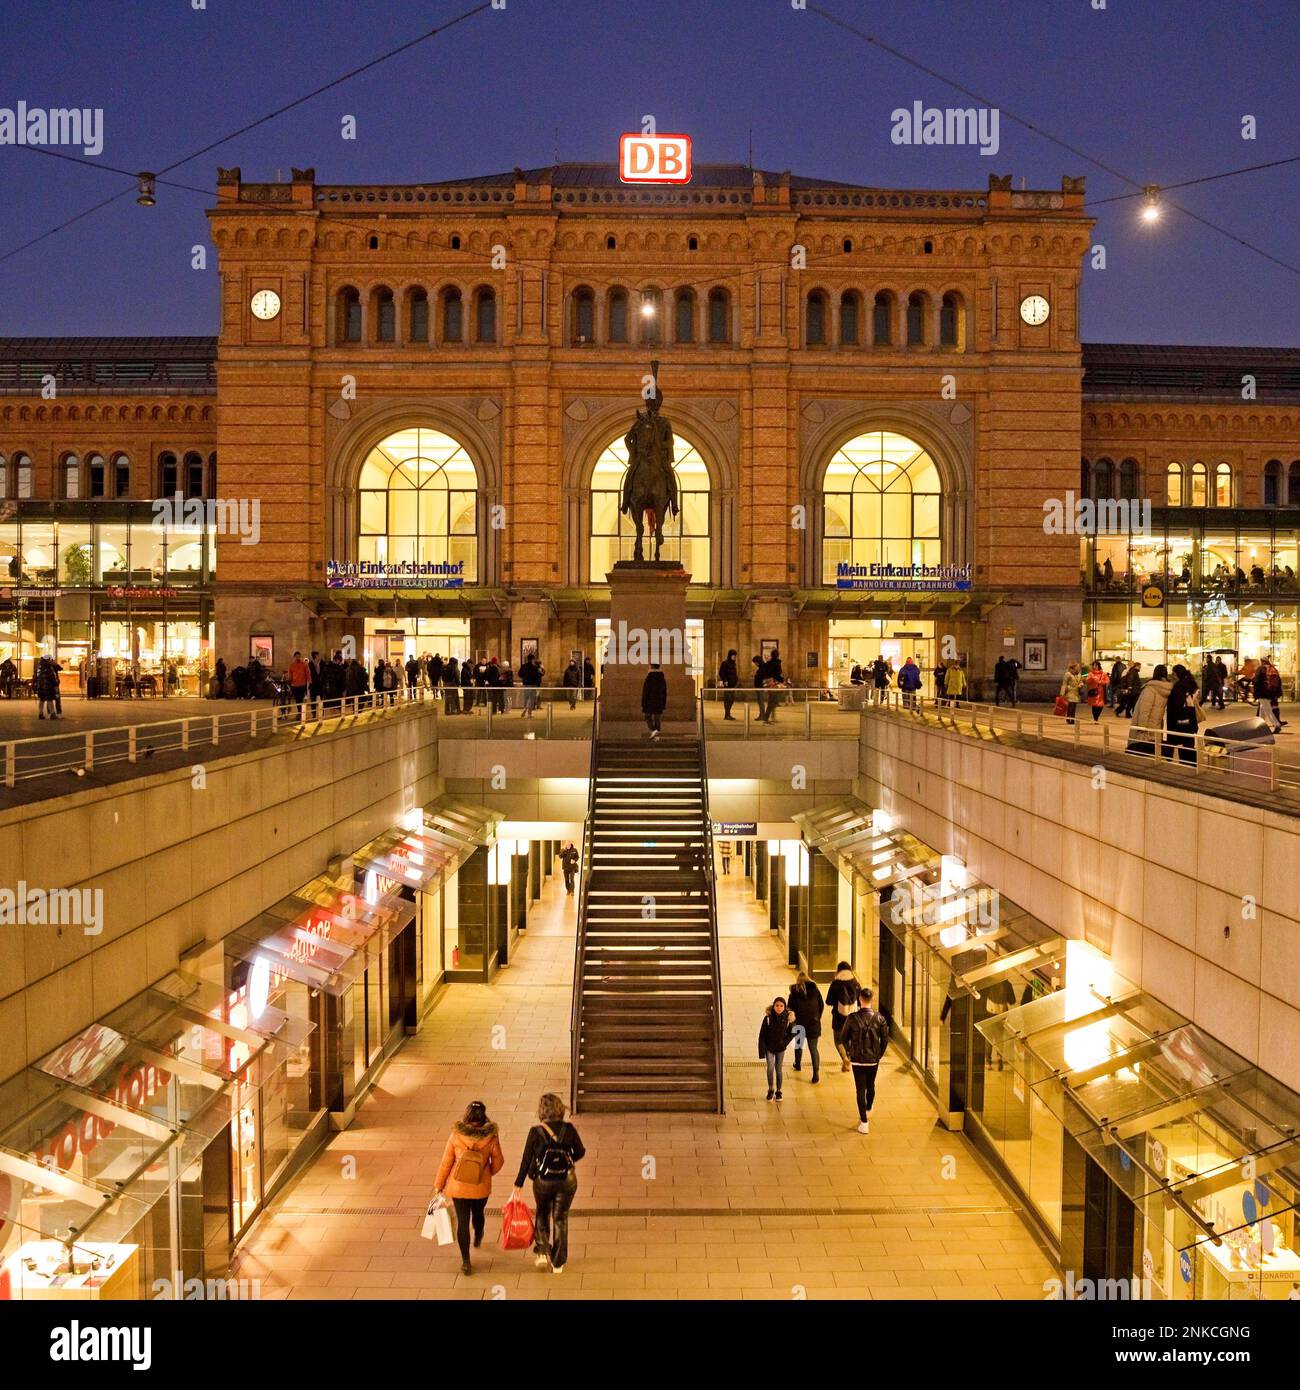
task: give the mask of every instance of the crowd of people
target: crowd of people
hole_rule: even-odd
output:
[[[756,691],[755,706],[758,722],[769,724],[775,722],[778,705],[784,700],[791,685],[785,674],[779,650],[775,645],[768,652],[751,656],[752,688]],[[735,720],[734,705],[741,682],[737,650],[729,649],[718,670],[717,683],[723,692],[724,720]]]

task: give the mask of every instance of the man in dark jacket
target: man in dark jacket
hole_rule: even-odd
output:
[[[727,652],[726,657],[719,667],[718,674],[718,683],[723,688],[724,720],[735,720],[732,711],[735,698],[734,690],[738,687],[739,681],[736,659],[737,653],[732,649]]]
[[[812,1069],[811,1084],[818,1084],[820,1061],[818,1041],[821,1033],[821,1018],[825,1005],[822,995],[816,984],[801,971],[791,988],[787,1005],[795,1020],[796,1028],[795,1039],[794,1070],[801,1071],[802,1052],[805,1040],[810,1054]]]
[[[560,858],[567,895],[572,895],[574,891],[577,870],[580,856],[578,851],[572,842],[567,842],[561,851]]]
[[[411,698],[415,698],[413,693],[418,686],[420,677],[420,662],[413,653],[405,663],[405,670],[408,689],[411,694]]]
[[[784,673],[779,651],[774,648],[760,669],[761,681],[767,691],[765,706],[760,716],[760,722],[770,723],[774,720],[779,699],[778,687],[784,684]]]
[[[667,687],[666,678],[658,663],[653,663],[644,681],[641,698],[641,706],[652,741],[660,738],[661,721],[667,702]]]
[[[874,1103],[878,1067],[889,1043],[889,1026],[885,1017],[871,1007],[873,991],[863,987],[859,993],[859,1010],[847,1019],[843,1032],[843,1045],[852,1065],[859,1116],[858,1133],[869,1134],[869,1116]]]
[[[826,1003],[832,1012],[832,1027],[834,1043],[842,1061],[841,1072],[848,1072],[851,1065],[843,1043],[843,1030],[850,1016],[857,1010],[858,1002],[859,984],[848,961],[838,962],[836,973],[827,991]]]

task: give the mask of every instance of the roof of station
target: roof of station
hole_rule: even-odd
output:
[[[1300,400],[1300,347],[1201,346],[1093,343],[1083,345],[1083,394],[1085,401],[1230,401],[1242,405],[1244,376],[1254,377],[1256,401]]]

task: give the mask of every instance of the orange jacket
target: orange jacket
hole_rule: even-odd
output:
[[[457,1121],[448,1139],[435,1181],[435,1189],[449,1198],[475,1199],[490,1197],[492,1177],[504,1167],[504,1156],[499,1141],[497,1127],[491,1123],[477,1130]],[[458,1181],[451,1176],[461,1155],[470,1148],[485,1152],[487,1159],[487,1173],[482,1183],[472,1184]]]
[[[1090,672],[1085,680],[1086,694],[1086,701],[1090,707],[1103,706],[1105,702],[1105,691],[1110,682],[1108,677],[1104,672],[1098,673]]]
[[[288,681],[291,687],[298,687],[310,685],[311,675],[310,667],[307,662],[300,658],[291,663],[287,671]]]

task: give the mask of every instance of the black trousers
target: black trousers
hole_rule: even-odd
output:
[[[852,1070],[860,1121],[866,1121],[874,1104],[876,1081],[879,1063],[867,1064],[852,1063]]]
[[[653,732],[658,732],[661,728],[662,713],[657,711],[646,711],[644,714],[646,724],[648,729]]]
[[[731,717],[731,714],[735,699],[734,690],[726,689],[723,695],[724,717]]]
[[[457,1197],[453,1199],[456,1216],[457,1241],[463,1261],[469,1261],[471,1224],[476,1237],[480,1242],[484,1232],[487,1198],[467,1199]]]
[[[536,1205],[534,1251],[538,1254],[549,1254],[553,1267],[563,1267],[568,1261],[568,1215],[577,1190],[576,1174],[572,1174],[563,1181],[550,1181],[534,1180],[533,1189]]]

